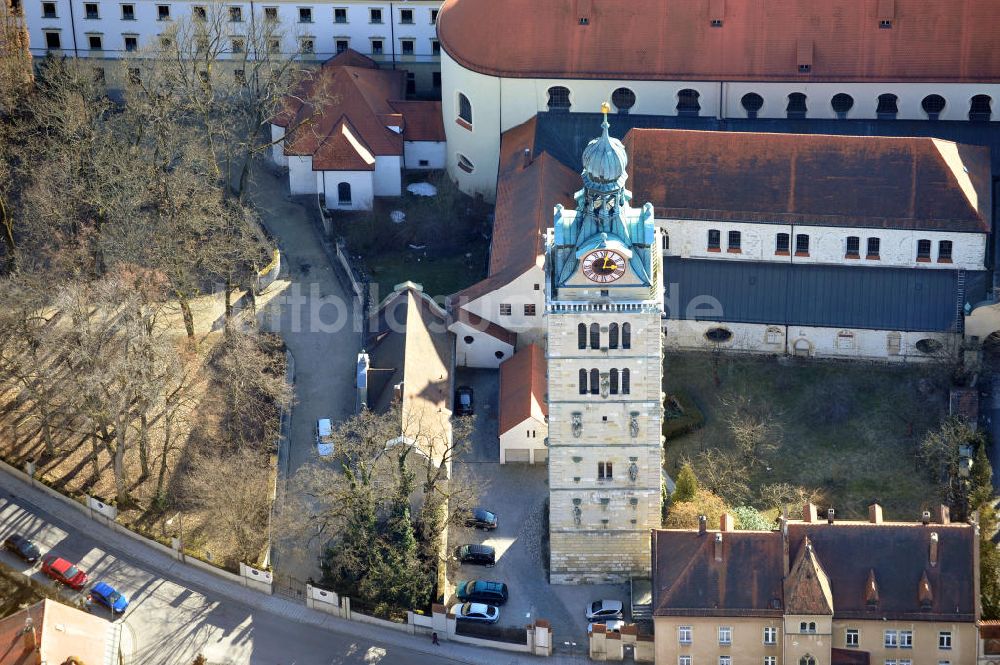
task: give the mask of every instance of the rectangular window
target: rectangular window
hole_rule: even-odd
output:
[[[785,233],[778,233],[776,237],[775,250],[775,255],[788,255],[790,250],[790,241],[789,234]]]
[[[372,8],[369,10],[370,16],[370,23],[375,24],[383,24],[382,10],[378,8]]]
[[[952,637],[950,631],[939,631],[938,646],[939,649],[952,649]]]
[[[53,19],[57,18],[56,7],[56,2],[42,2],[43,18]]]
[[[334,8],[334,22],[340,24],[344,24],[348,23],[347,10],[346,8]]]
[[[912,648],[913,644],[913,634],[911,630],[904,630],[899,632],[899,648]]]
[[[432,72],[432,84],[433,88],[437,89],[441,89],[441,72]]]
[[[939,242],[938,262],[950,263],[952,260],[952,248],[953,246],[952,241],[943,240]]]
[[[131,84],[137,85],[141,83],[141,74],[139,68],[129,68],[128,73],[128,79]]]
[[[692,657],[689,655],[678,655],[678,665],[692,665]]]
[[[897,631],[893,630],[884,630],[884,648],[898,648],[898,635]]]
[[[732,628],[728,626],[720,626],[718,629],[718,637],[720,645],[732,645]]]
[[[860,254],[860,238],[857,236],[848,236],[846,242],[846,250],[845,254],[846,258],[859,258]]]
[[[765,656],[763,660],[763,665],[776,665],[776,657],[774,656]]]
[[[88,45],[91,50],[102,50],[102,35],[88,35]]]
[[[524,304],[524,316],[536,316],[536,304]]]
[[[431,42],[432,51],[432,55],[439,56],[440,54],[440,42],[436,39],[432,39]]]
[[[123,4],[121,7],[121,20],[135,20],[135,16],[134,5],[130,4]]]
[[[266,21],[271,22],[278,22],[278,7],[264,7],[264,17]]]
[[[613,480],[613,463],[610,461],[602,461],[598,463],[598,480]]]
[[[194,18],[199,21],[205,21],[207,17],[206,7],[202,6],[194,6],[192,9]]]
[[[708,251],[719,251],[721,244],[721,234],[719,230],[712,229],[708,231],[708,243],[707,247]]]
[[[246,83],[245,74],[245,69],[235,69],[233,75],[234,73],[234,82],[237,84],[242,85]]]
[[[235,7],[230,7],[229,12],[230,22],[243,22],[242,13],[242,8],[237,6]]]
[[[858,629],[847,629],[845,633],[845,647],[859,647],[859,633]]]
[[[53,50],[57,50],[61,48],[60,34],[57,32],[45,32],[46,44],[47,49]]]
[[[881,19],[879,22],[879,29],[892,29],[892,23],[891,19]]]
[[[894,659],[887,659],[884,661],[884,665],[897,665],[897,661]]]
[[[797,256],[809,256],[809,236],[806,234],[796,234],[796,249],[795,251]]]
[[[720,655],[718,659],[718,665],[732,665],[732,657],[729,655]]]
[[[372,53],[375,55],[379,55],[383,54],[383,40],[378,39],[371,40]]]
[[[741,250],[741,231],[729,231],[728,236],[728,251],[734,253],[739,253]]]
[[[86,19],[99,19],[99,12],[97,3],[85,3],[84,6]]]
[[[678,642],[684,645],[688,645],[692,643],[692,626],[678,626]]]
[[[337,39],[335,41],[336,53],[340,54],[349,49],[349,40],[345,39]]]
[[[298,7],[299,21],[301,23],[313,23],[312,7]]]
[[[245,42],[243,38],[232,38],[231,45],[232,53],[237,54],[243,53],[245,49]]]
[[[311,38],[305,38],[300,41],[301,52],[304,54],[314,54],[314,40]]]
[[[871,237],[867,239],[867,248],[866,259],[874,260],[879,258],[880,248],[880,239],[876,237]]]
[[[505,304],[500,304],[499,309],[499,314],[502,316],[508,316],[512,315],[512,305],[504,303]]]
[[[170,5],[157,5],[157,20],[161,21],[165,21],[170,20]]]
[[[931,257],[931,241],[928,239],[919,239],[917,245],[917,261],[929,261]]]
[[[414,55],[414,40],[410,39],[402,39],[401,42],[401,51],[402,55]]]
[[[438,11],[440,11],[436,9],[432,9],[430,13],[430,20],[431,24],[436,24],[438,16]]]
[[[400,9],[400,24],[413,24],[413,9]]]
[[[125,36],[124,41],[125,51],[137,51],[137,36]]]
[[[763,631],[763,644],[768,645],[775,645],[777,641],[777,627],[765,627]]]
[[[411,72],[407,72],[406,77],[406,95],[414,95],[416,92],[416,84],[415,73]]]
[[[909,659],[902,659],[897,661],[897,665],[912,665],[912,661]]]
[[[280,39],[276,38],[270,38],[268,41],[268,51],[271,53],[280,53]]]

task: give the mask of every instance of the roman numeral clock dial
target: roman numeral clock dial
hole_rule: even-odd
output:
[[[625,274],[626,258],[613,250],[601,249],[588,253],[583,259],[582,269],[585,276],[590,280],[597,283],[608,283],[616,281]]]

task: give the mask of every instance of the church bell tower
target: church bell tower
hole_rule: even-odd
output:
[[[662,360],[661,319],[663,311],[662,266],[652,204],[646,203],[640,210],[630,207],[631,193],[625,189],[627,158],[623,143],[609,136],[606,103],[601,135],[589,143],[583,153],[583,189],[576,194],[576,211],[557,206],[546,249],[546,309],[548,376],[550,527],[550,571],[552,583],[570,584],[620,582],[650,574],[650,530],[661,525],[662,420]]]

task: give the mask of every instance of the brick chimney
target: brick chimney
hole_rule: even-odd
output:
[[[938,524],[948,524],[951,522],[950,517],[950,510],[948,506],[941,504],[936,507],[934,513],[934,522]]]
[[[32,618],[26,618],[24,627],[22,631],[22,646],[24,654],[35,652],[37,651],[38,645],[36,632]]]
[[[827,511],[827,521],[830,525],[834,524],[835,518],[835,509],[831,507]]]
[[[883,514],[882,507],[878,503],[874,503],[869,506],[869,522],[873,524],[883,524]]]
[[[818,523],[818,516],[817,507],[813,503],[809,502],[804,505],[803,510],[803,521],[807,523]]]
[[[722,533],[716,533],[714,541],[714,554],[716,562],[721,562],[723,559],[723,538]]]
[[[525,148],[523,151],[523,168],[527,168],[532,162],[532,152],[530,148]]]
[[[704,535],[707,530],[707,517],[704,515],[699,515],[698,519],[699,523],[699,535]]]
[[[932,566],[936,566],[938,562],[939,548],[939,536],[937,532],[932,532],[930,535],[929,558],[929,564]]]
[[[921,523],[926,526],[930,523],[931,519],[931,511],[923,510],[921,517]]]
[[[723,513],[720,518],[720,532],[731,532],[735,530],[734,518],[731,514],[727,513]]]

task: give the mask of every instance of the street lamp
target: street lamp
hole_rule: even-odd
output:
[[[178,522],[178,527],[177,548],[180,554],[180,559],[182,562],[186,562],[183,546],[183,515],[179,510],[174,516],[165,521],[165,525],[170,527],[176,518]]]

